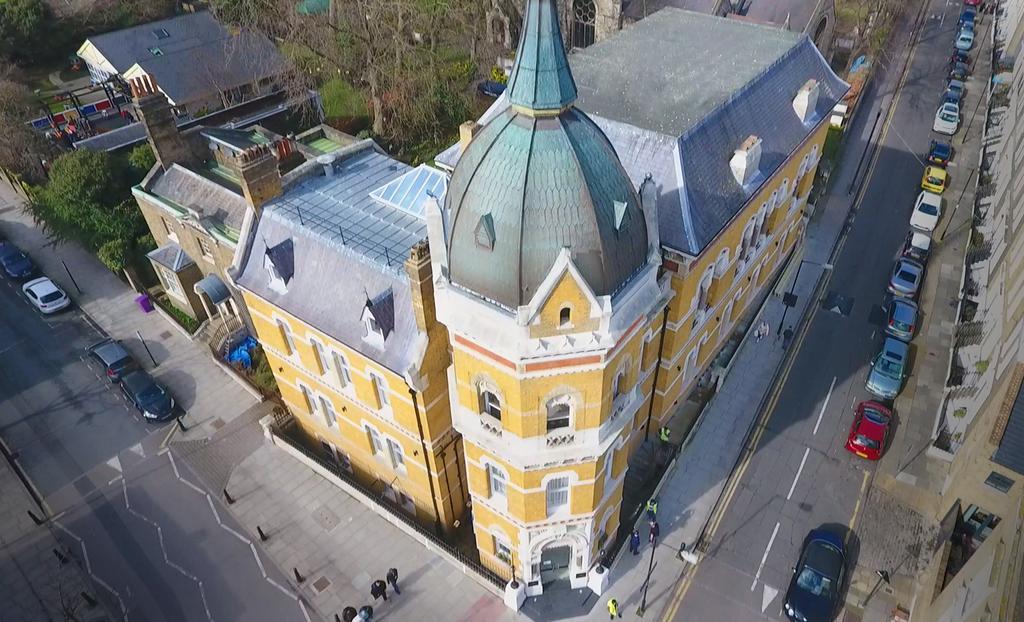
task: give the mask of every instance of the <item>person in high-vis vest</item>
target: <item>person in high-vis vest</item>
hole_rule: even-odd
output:
[[[666,426],[662,426],[659,431],[659,437],[660,441],[664,444],[668,444],[670,441],[671,430]]]
[[[646,512],[648,521],[654,521],[656,518],[658,507],[657,498],[651,498],[646,505]]]
[[[621,618],[622,616],[619,610],[618,603],[616,599],[613,598],[609,600],[607,605],[610,616],[610,620],[614,620],[616,617]]]

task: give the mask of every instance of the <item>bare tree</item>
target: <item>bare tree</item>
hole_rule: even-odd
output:
[[[27,124],[29,120],[41,114],[41,105],[30,90],[25,86],[0,75],[0,134],[3,138],[0,142],[0,169],[17,176],[29,183],[38,184],[45,180],[45,171],[42,162],[53,158],[56,154],[56,147],[42,134]]]

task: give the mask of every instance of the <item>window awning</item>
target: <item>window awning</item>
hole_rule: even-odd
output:
[[[199,281],[194,286],[194,290],[196,294],[201,294],[205,293],[212,303],[215,305],[222,303],[230,297],[230,293],[226,284],[215,274],[209,274]]]

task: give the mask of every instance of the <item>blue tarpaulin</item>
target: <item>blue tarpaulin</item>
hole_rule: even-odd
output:
[[[232,364],[239,362],[244,369],[250,369],[252,362],[250,351],[258,345],[256,340],[253,336],[248,336],[234,348],[230,351],[227,358],[228,362]]]

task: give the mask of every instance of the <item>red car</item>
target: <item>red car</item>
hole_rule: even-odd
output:
[[[964,0],[964,4],[968,6],[980,6],[981,2],[981,0]]]
[[[869,460],[877,460],[881,458],[887,444],[892,416],[891,410],[874,401],[866,401],[858,404],[845,448],[860,457]]]

